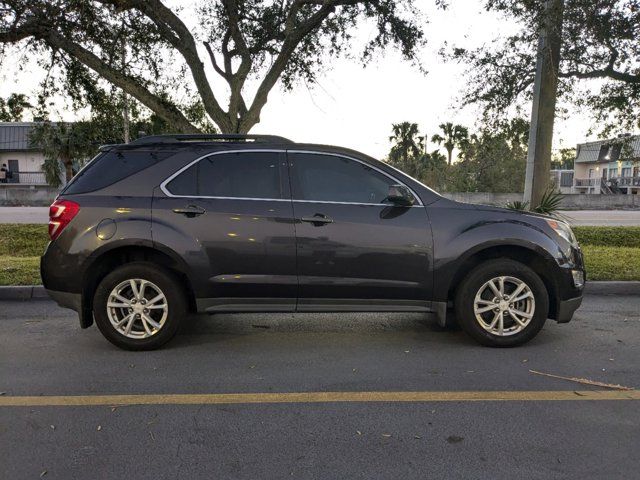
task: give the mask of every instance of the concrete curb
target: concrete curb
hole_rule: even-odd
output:
[[[29,286],[0,286],[0,300],[28,300],[32,299],[49,298],[44,287],[35,285]]]
[[[640,281],[594,281],[587,283],[585,290],[585,295],[640,295]],[[43,299],[49,298],[45,289],[39,285],[32,285],[30,286],[0,286],[0,301],[5,300],[20,300]]]
[[[585,295],[640,295],[640,281],[596,281],[590,282],[588,280],[585,289]]]

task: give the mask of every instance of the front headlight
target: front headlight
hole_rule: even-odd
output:
[[[573,246],[577,245],[577,240],[569,225],[564,222],[555,220],[547,219],[546,221],[551,228],[560,236]]]

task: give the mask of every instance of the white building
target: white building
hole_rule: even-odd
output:
[[[557,191],[564,194],[569,194],[574,193],[574,170],[570,169],[552,169],[550,173],[551,173],[551,183],[555,186]]]
[[[41,168],[44,162],[44,154],[40,151],[30,146],[29,141],[29,134],[31,130],[38,123],[30,122],[0,122],[0,167],[4,165],[10,170],[12,178],[6,180],[9,183],[15,183],[35,185],[46,184],[45,177]]]
[[[610,140],[596,141],[577,145],[577,157],[574,164],[574,193],[597,194],[638,194],[640,190],[640,136],[628,136]]]

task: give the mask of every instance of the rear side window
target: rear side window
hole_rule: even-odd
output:
[[[72,181],[63,192],[67,194],[78,194],[90,192],[102,189],[143,170],[174,154],[174,152],[166,151],[161,152],[153,151],[121,151],[113,150],[99,155],[86,166]]]
[[[281,154],[274,152],[243,152],[241,153],[229,153],[214,155],[204,158],[181,173],[167,184],[166,188],[170,194],[178,196],[191,196],[266,199],[281,199],[283,191],[281,183],[280,164]]]

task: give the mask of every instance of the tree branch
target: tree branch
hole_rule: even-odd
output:
[[[229,117],[234,125],[234,133],[240,133],[240,113],[246,113],[246,107],[242,94],[242,90],[253,65],[252,58],[243,35],[240,28],[240,21],[238,7],[236,0],[224,0],[225,9],[229,18],[229,28],[228,33],[233,39],[235,46],[234,50],[240,53],[241,63],[236,73],[228,72],[232,75],[228,81],[231,91],[229,103]],[[232,55],[225,47],[225,51],[227,58],[233,56]],[[229,64],[231,63],[229,58]]]
[[[636,84],[640,84],[640,74],[631,74],[626,72],[622,72],[615,69],[615,64],[619,57],[619,52],[612,45],[608,44],[611,54],[607,66],[601,69],[594,69],[589,71],[571,70],[564,72],[560,72],[559,76],[563,78],[593,79],[598,78],[611,78],[611,79],[627,83]]]
[[[286,35],[280,51],[271,67],[265,76],[258,89],[250,108],[242,120],[239,130],[241,132],[248,132],[253,126],[259,122],[261,111],[268,99],[268,95],[277,82],[295,50],[305,36],[315,29],[319,27],[328,16],[335,11],[335,6],[361,3],[361,0],[296,0],[292,6],[286,22],[285,31]],[[306,4],[321,5],[312,15],[296,27],[295,22],[295,17],[301,6]]]
[[[225,71],[220,68],[217,62],[213,51],[209,42],[203,42],[203,43],[208,54],[212,65],[215,71],[222,77],[227,81],[229,81],[229,77]]]
[[[204,65],[199,56],[194,38],[184,23],[169,9],[159,0],[97,0],[101,3],[112,5],[122,9],[136,8],[154,22],[167,41],[182,54],[189,68],[208,115],[214,120],[223,131],[230,131],[231,127],[227,113],[223,110],[214,95],[204,69]]]
[[[55,32],[48,32],[42,39],[52,46],[64,51],[98,73],[109,82],[125,91],[184,133],[199,133],[198,129],[190,123],[182,113],[174,106],[167,103],[134,80],[110,66],[88,50]]]

